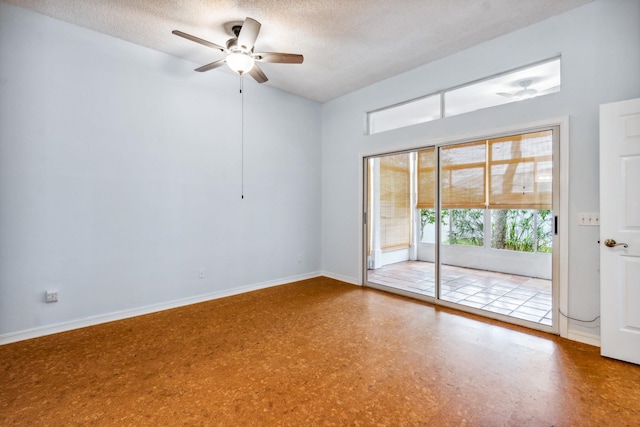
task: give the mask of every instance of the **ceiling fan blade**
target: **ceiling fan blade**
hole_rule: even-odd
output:
[[[219,50],[223,52],[225,51],[225,48],[214,43],[208,41],[186,33],[182,32],[178,30],[173,30],[172,33],[173,34],[195,42],[211,48]]]
[[[244,48],[248,50],[252,49],[258,36],[261,26],[259,22],[251,18],[247,17],[244,22],[240,31],[238,38],[237,45]]]
[[[495,93],[498,95],[505,97],[510,98],[514,97],[514,95],[510,93],[501,92],[499,93]]]
[[[203,72],[211,70],[219,67],[225,64],[226,60],[226,58],[221,60],[215,61],[209,64],[207,64],[196,69],[194,70],[198,72]]]
[[[286,53],[270,52],[266,52],[262,53],[258,53],[254,54],[254,58],[258,61],[270,63],[286,63],[299,64],[303,62],[303,55]]]
[[[267,81],[268,81],[268,79],[261,69],[260,69],[256,63],[248,73],[259,83],[263,83]]]

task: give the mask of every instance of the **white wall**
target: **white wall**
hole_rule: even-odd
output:
[[[599,208],[598,189],[598,108],[600,104],[640,96],[640,3],[636,0],[600,0],[577,9],[453,55],[324,104],[323,109],[322,193],[323,269],[339,277],[358,283],[362,280],[361,228],[362,190],[362,156],[402,149],[424,146],[437,141],[452,140],[471,135],[483,135],[494,129],[570,116],[569,202],[569,315],[589,320],[599,314],[599,262],[598,229],[594,227],[578,227],[577,219],[578,212],[597,212]],[[365,136],[366,112],[552,57],[562,54],[562,89],[559,93],[369,136]],[[577,333],[599,334],[599,329],[583,328],[579,322],[570,322],[570,329]]]
[[[48,328],[115,317],[150,307],[227,293],[322,272],[361,284],[362,156],[413,147],[510,126],[570,115],[570,152],[569,309],[572,316],[588,318],[599,313],[598,229],[576,226],[577,213],[598,211],[598,104],[640,96],[640,3],[636,0],[600,0],[586,6],[459,53],[321,105],[247,81],[245,85],[245,200],[240,200],[240,102],[237,77],[222,72],[194,73],[195,65],[150,50],[0,3],[0,343]],[[563,85],[561,93],[365,137],[365,112],[557,55],[563,56]],[[60,302],[44,304],[45,289],[58,289]],[[206,270],[206,279],[197,279],[200,267]],[[570,326],[580,332],[579,322]]]
[[[457,244],[453,245],[446,244],[441,246],[440,259],[442,264],[490,271],[551,280],[553,271],[552,254],[539,252],[523,252],[512,250],[498,250],[483,246],[470,246]],[[418,261],[435,262],[435,244],[420,242],[418,248]]]
[[[219,71],[201,74],[192,71],[197,65],[0,2],[0,343],[55,325],[73,326],[87,319],[105,320],[148,307],[184,301],[199,295],[211,296],[316,274],[320,269],[321,105],[247,80],[245,84],[245,200],[241,200],[240,98],[238,77]],[[48,289],[59,290],[59,303],[44,304],[44,292]],[[206,277],[199,280],[199,269],[204,267]]]

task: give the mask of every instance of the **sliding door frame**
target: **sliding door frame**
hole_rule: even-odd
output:
[[[497,130],[468,135],[429,143],[409,149],[367,154],[362,157],[363,176],[362,211],[362,285],[369,287],[387,291],[442,306],[526,327],[556,334],[568,338],[568,320],[562,313],[567,313],[568,299],[568,216],[568,163],[569,120],[567,116],[557,119],[508,127]],[[463,143],[553,129],[553,215],[555,223],[553,238],[552,273],[552,302],[553,322],[551,327],[504,315],[449,302],[439,299],[440,267],[440,227],[436,227],[436,243],[434,261],[436,286],[434,291],[435,297],[419,294],[374,283],[368,281],[368,216],[369,190],[368,185],[369,167],[369,159],[386,155],[416,152],[428,148],[434,148],[437,153],[436,182],[436,206],[441,206],[439,148]],[[440,224],[440,209],[436,209],[436,224]]]

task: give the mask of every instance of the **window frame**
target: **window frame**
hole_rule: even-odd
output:
[[[427,94],[370,111],[366,112],[366,124],[365,135],[372,135],[406,127],[424,123],[440,119],[468,113],[482,109],[503,105],[515,102],[519,102],[545,95],[560,92],[562,85],[562,55],[555,56],[531,63],[495,74],[458,85]],[[447,114],[446,95],[457,90],[484,83],[491,80],[517,73],[546,64],[550,63],[558,61],[559,71],[557,76],[558,80],[557,90],[549,93],[545,93],[530,97],[518,99],[515,96],[512,100],[497,104],[492,104],[457,113]],[[391,110],[395,108],[401,108],[413,103],[421,101],[438,95],[440,103],[440,110],[437,117],[425,116],[425,120],[409,124],[403,124],[396,126],[382,126],[384,129],[380,131],[373,131],[372,126],[372,115]]]

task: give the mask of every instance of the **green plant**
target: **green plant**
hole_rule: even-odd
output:
[[[484,243],[484,209],[451,209],[446,210],[450,225],[448,237],[448,243],[453,244],[459,244],[477,246],[482,246]]]
[[[511,210],[493,210],[491,226],[491,246],[496,249],[502,249],[529,252],[541,252],[548,253],[552,252],[552,212],[548,210],[509,209]],[[441,213],[441,221],[442,230],[447,237],[442,243],[480,246],[484,244],[484,209],[443,209]],[[425,226],[436,224],[435,209],[420,209],[421,237],[422,239]]]
[[[421,239],[423,238],[425,226],[428,224],[434,224],[435,222],[435,210],[433,209],[421,209],[420,212],[420,222],[421,220],[420,235]]]
[[[537,210],[514,209],[510,210],[497,210],[493,212],[492,231],[492,248],[529,252],[552,252],[552,246],[551,224],[552,216],[550,210]]]
[[[441,224],[447,231],[448,238],[444,239],[442,243],[451,244],[457,244],[478,246],[482,246],[484,241],[484,210],[480,209],[445,209],[441,211]],[[436,223],[435,209],[421,209],[421,239],[423,236],[424,225]]]

